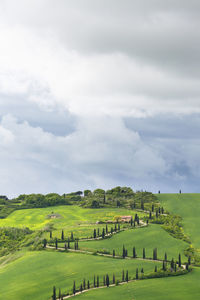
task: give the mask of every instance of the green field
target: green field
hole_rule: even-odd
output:
[[[129,276],[131,277],[135,276],[136,268],[140,269],[143,267],[145,272],[149,272],[154,271],[155,263],[147,261],[115,259],[90,255],[74,253],[63,253],[52,251],[41,251],[39,252],[27,252],[20,258],[0,269],[1,298],[5,300],[9,300],[13,299],[18,300],[36,299],[47,300],[50,298],[52,291],[54,285],[66,292],[72,290],[73,281],[74,279],[79,287],[84,277],[92,283],[94,274],[99,275],[102,283],[102,276],[108,273],[111,277],[114,272],[117,278],[121,279],[121,274],[123,269],[129,271]],[[155,265],[161,266],[158,261]]]
[[[73,205],[74,206],[59,206],[43,208],[28,209],[18,210],[9,215],[6,219],[0,219],[0,227],[28,227],[33,230],[38,230],[43,228],[49,224],[53,225],[55,229],[60,230],[65,229],[67,233],[77,228],[77,226],[83,225],[87,225],[92,224],[93,228],[96,222],[99,221],[113,220],[114,216],[132,215],[134,216],[136,212],[140,216],[144,216],[144,213],[126,209],[120,208],[112,208],[104,209],[106,208],[98,209],[88,209]],[[61,218],[52,219],[48,219],[47,216],[53,212],[54,213],[60,214]]]
[[[166,209],[173,213],[180,215],[182,218],[182,222],[185,233],[191,238],[192,244],[195,248],[200,248],[200,239],[199,235],[200,221],[200,194],[158,194],[157,196],[159,200]]]
[[[106,250],[112,252],[114,248],[117,255],[122,255],[122,250],[123,244],[127,250],[128,248],[128,254],[132,257],[132,250],[134,245],[136,247],[137,255],[141,258],[143,249],[145,247],[146,257],[152,258],[153,249],[157,247],[158,251],[158,258],[163,260],[166,251],[169,259],[178,259],[178,254],[181,253],[184,261],[184,249],[189,245],[183,241],[175,239],[171,236],[164,230],[158,225],[151,224],[147,227],[140,228],[136,229],[128,230],[118,234],[115,234],[112,238],[108,239],[93,241],[80,241],[79,244],[80,249],[99,250]]]
[[[121,300],[123,299],[130,300],[188,300],[199,299],[200,291],[199,283],[200,281],[200,269],[196,268],[195,270],[187,275],[183,276],[164,278],[151,279],[134,282],[122,285],[122,286],[113,287],[91,291],[76,296],[75,299],[94,300],[100,300],[104,299],[109,300]]]

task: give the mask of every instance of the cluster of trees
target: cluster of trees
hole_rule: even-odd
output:
[[[188,271],[188,266],[186,267],[186,271],[182,270],[177,270],[177,264],[172,260],[170,263],[170,269],[171,270],[167,269],[167,264],[164,260],[163,263],[162,267],[159,271],[156,265],[153,272],[146,275],[144,273],[144,269],[139,270],[138,268],[136,269],[135,274],[132,278],[129,275],[129,274],[128,270],[122,270],[121,277],[120,279],[116,280],[116,277],[114,273],[111,277],[107,274],[102,277],[102,281],[100,283],[100,279],[99,276],[94,275],[92,283],[84,278],[80,285],[78,286],[77,287],[75,280],[73,283],[72,290],[72,294],[74,295],[78,292],[82,292],[82,291],[91,289],[92,288],[97,288],[101,286],[109,287],[111,285],[117,285],[123,282],[127,282],[128,283],[131,279],[135,279],[137,280],[141,279],[158,277],[169,276],[171,272],[175,272],[177,275],[182,273]],[[56,288],[54,285],[53,290],[52,300],[56,300],[57,299],[56,292]],[[58,299],[62,300],[64,296],[61,294],[61,290],[59,288],[59,292]],[[66,294],[65,295],[70,295],[68,294],[70,293]]]

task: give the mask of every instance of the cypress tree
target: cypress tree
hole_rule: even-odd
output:
[[[189,263],[186,263],[186,270],[189,270]]]
[[[124,280],[124,275],[125,277],[124,271],[123,269],[122,274],[122,283]]]
[[[87,288],[90,289],[90,284],[89,279],[87,283]]]
[[[99,229],[98,227],[97,234],[99,238],[100,233],[99,230]]]
[[[181,194],[182,193],[180,189],[179,193]]]
[[[77,251],[79,249],[78,240],[77,241]]]
[[[161,210],[159,206],[158,212],[160,215]]]
[[[157,260],[157,248],[154,248],[153,251],[153,260]]]
[[[73,293],[75,296],[76,292],[76,285],[74,280],[73,287]]]
[[[160,194],[160,190],[159,189],[158,194]]]
[[[102,239],[104,239],[105,235],[105,229],[103,227],[102,234]]]
[[[161,213],[164,214],[164,208],[162,206],[161,211]]]
[[[65,250],[67,250],[67,244],[65,242]]]
[[[154,272],[157,272],[157,266],[155,266],[155,268]]]
[[[129,279],[128,278],[128,269],[126,272],[126,281],[127,283]]]
[[[50,231],[50,239],[52,239],[52,231]]]
[[[120,224],[118,222],[118,231],[120,231]]]
[[[176,273],[177,269],[177,266],[175,262],[174,266],[174,270]]]
[[[145,259],[145,248],[143,248],[143,259]]]
[[[139,225],[139,217],[138,215],[137,221],[137,225]]]
[[[189,256],[188,259],[188,265],[192,264],[191,263],[191,256]]]
[[[94,289],[96,286],[96,278],[94,274],[94,282],[93,280],[94,284]]]
[[[61,240],[64,240],[64,231],[62,230],[61,236]]]
[[[149,215],[149,219],[152,219],[152,214],[150,210]]]
[[[47,242],[47,240],[45,238],[43,241],[43,247],[46,248]]]
[[[154,212],[154,204],[152,204],[152,212]]]
[[[58,244],[57,239],[56,237],[55,243],[55,247],[57,250]]]
[[[87,289],[86,288],[86,282],[84,278],[83,280],[83,290]]]
[[[94,231],[93,236],[95,240],[96,237],[96,229],[94,229]]]
[[[53,290],[52,300],[56,300],[56,287],[54,285]]]
[[[134,219],[135,222],[137,222],[138,216],[136,212]]]
[[[171,264],[171,269],[174,269],[174,259],[172,257]]]
[[[148,226],[149,220],[149,219],[147,219],[146,223]]]
[[[113,284],[115,284],[115,274],[113,274]]]
[[[181,267],[181,254],[179,253],[178,266]]]
[[[99,276],[97,276],[97,287],[99,287]]]
[[[117,227],[115,222],[115,230],[114,228],[115,232],[117,231]]]
[[[70,249],[70,241],[68,236],[68,249]]]
[[[113,257],[115,257],[115,250],[113,248]]]
[[[80,292],[84,291],[83,290],[83,287],[81,283],[80,288]]]
[[[158,210],[156,210],[156,218],[158,218]]]
[[[113,227],[111,227],[111,234],[113,234]]]
[[[130,224],[132,228],[133,225],[133,217],[131,215],[131,217]]]
[[[143,274],[144,273],[144,269],[142,267],[141,269],[141,273]]]
[[[136,279],[138,279],[139,278],[138,273],[138,267],[136,270]]]
[[[162,270],[165,271],[166,271],[165,261],[163,260]]]
[[[109,275],[107,273],[106,278],[106,285],[108,288],[110,283],[109,280]]]
[[[73,232],[71,232],[71,241],[75,240],[74,239]]]
[[[124,259],[126,255],[125,251],[126,252],[124,245],[123,246],[122,256]]]
[[[106,223],[106,234],[108,234],[108,227]]]
[[[136,258],[137,256],[135,247],[133,247],[133,258]]]
[[[165,251],[165,256],[164,260],[167,261],[167,253]]]
[[[128,250],[126,248],[125,253],[126,258],[128,255]]]

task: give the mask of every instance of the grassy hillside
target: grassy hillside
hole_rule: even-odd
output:
[[[161,202],[164,207],[172,213],[179,214],[182,218],[182,222],[185,233],[189,236],[192,242],[192,245],[196,248],[200,248],[199,227],[200,229],[200,194],[158,194],[157,196],[159,201]]]
[[[151,224],[147,227],[136,229],[128,230],[121,233],[115,235],[110,239],[95,241],[79,242],[79,247],[85,249],[93,249],[97,250],[104,249],[111,252],[115,249],[117,255],[122,255],[122,250],[123,244],[127,250],[128,248],[128,253],[131,257],[132,253],[133,246],[135,245],[138,256],[142,257],[143,248],[145,248],[147,257],[152,257],[153,249],[157,247],[158,251],[158,258],[163,259],[166,251],[169,259],[173,258],[176,259],[178,258],[178,254],[181,253],[183,258],[184,249],[189,245],[183,241],[175,239],[171,236],[158,225]]]
[[[0,227],[8,226],[13,227],[28,227],[33,230],[43,229],[47,224],[52,224],[57,229],[69,229],[69,232],[75,226],[82,224],[87,225],[91,223],[95,223],[99,220],[103,221],[108,220],[112,220],[115,216],[120,215],[135,215],[136,211],[120,208],[112,208],[92,209],[82,208],[78,206],[72,205],[74,206],[59,206],[43,208],[39,208],[18,210],[14,212],[5,219],[0,219]],[[47,218],[52,212],[60,215],[60,218],[52,219]],[[136,213],[140,216],[144,215],[144,213]]]
[[[108,273],[111,277],[114,272],[117,278],[121,278],[122,269],[127,270],[128,268],[130,277],[135,275],[136,268],[140,269],[143,267],[145,272],[149,272],[154,270],[155,264],[154,262],[134,260],[113,259],[90,255],[74,253],[62,253],[50,251],[42,251],[38,252],[27,252],[20,258],[1,268],[0,269],[1,298],[5,300],[25,300],[29,299],[40,300],[48,300],[51,295],[53,286],[59,287],[65,292],[72,289],[73,281],[74,279],[79,287],[84,277],[92,283],[94,274],[99,275],[102,283],[102,276]],[[155,263],[159,268],[160,264]]]
[[[152,279],[134,282],[120,286],[90,291],[87,293],[81,295],[77,295],[74,299],[81,300],[100,300],[104,299],[115,300],[120,300],[124,299],[129,300],[165,300],[184,300],[199,299],[199,294],[200,290],[199,286],[200,276],[200,269],[196,268],[194,271],[185,276]]]

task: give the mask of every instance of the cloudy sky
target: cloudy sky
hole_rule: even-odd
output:
[[[23,193],[38,192],[42,193],[55,192],[61,193],[99,187],[106,189],[118,185],[128,185],[134,189],[145,189],[155,192],[175,192],[181,189],[186,192],[200,192],[199,184],[200,180],[200,2],[193,0],[133,0],[0,0],[0,7],[0,194],[6,194],[11,197]]]

